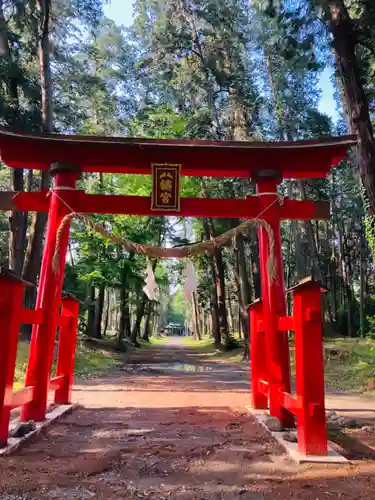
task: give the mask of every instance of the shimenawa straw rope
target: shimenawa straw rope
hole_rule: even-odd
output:
[[[267,269],[270,280],[275,281],[277,273],[276,264],[274,253],[274,232],[268,223],[264,220],[260,218],[273,204],[283,199],[277,194],[277,198],[267,207],[261,212],[257,218],[246,220],[236,227],[231,229],[219,236],[202,242],[173,248],[157,247],[150,245],[136,243],[124,237],[109,233],[102,224],[95,223],[87,217],[79,213],[73,211],[65,201],[60,196],[59,199],[72,211],[63,218],[58,229],[56,236],[56,244],[52,264],[54,272],[58,273],[59,269],[61,238],[66,227],[73,219],[77,219],[81,221],[93,232],[99,234],[107,240],[123,247],[127,250],[134,253],[148,256],[150,258],[184,258],[194,256],[201,252],[212,252],[215,248],[226,244],[232,239],[239,234],[245,234],[251,226],[262,227],[266,230],[268,236],[270,253],[267,263]]]

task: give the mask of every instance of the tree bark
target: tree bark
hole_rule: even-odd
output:
[[[229,332],[225,296],[225,267],[222,255],[221,249],[216,246],[212,253],[213,258],[214,276],[216,286],[217,294],[218,311],[220,332],[221,337],[224,341],[225,348],[229,348],[232,340]],[[215,237],[216,234],[213,220],[207,218],[210,237]]]
[[[259,250],[259,244],[256,233],[254,231],[250,231],[250,256],[251,264],[252,268],[251,273],[253,279],[252,284],[255,299],[261,297],[261,282],[260,273]]]
[[[144,323],[142,339],[147,342],[149,342],[150,330],[150,323],[152,314],[153,304],[149,299],[147,302],[145,318]]]
[[[361,220],[360,239],[360,333],[361,337],[365,337],[365,317],[366,295],[366,287],[365,283],[366,277],[366,258],[365,260],[366,252],[366,242],[364,233],[364,229],[363,220]]]
[[[197,297],[197,293],[194,291],[192,295],[192,302],[194,317],[195,338],[198,340],[201,340],[201,331],[200,322],[199,307]]]
[[[106,336],[109,324],[109,320],[110,304],[110,292],[108,289],[106,296],[106,304],[104,321],[103,330],[103,336]]]
[[[308,241],[311,257],[312,272],[313,278],[317,280],[317,281],[321,281],[322,277],[319,265],[317,243],[314,234],[314,230],[312,222],[310,220],[306,220],[304,223]],[[298,181],[298,185],[300,193],[302,200],[306,200],[306,193],[304,181]]]
[[[88,317],[86,329],[86,335],[90,337],[94,337],[95,312],[95,303],[96,291],[95,286],[91,285],[90,288],[89,302],[88,309]]]
[[[335,232],[334,223],[332,220],[332,225],[331,248],[331,256],[329,264],[330,268],[331,286],[330,285],[331,292],[330,294],[331,296],[330,304],[332,320],[333,324],[337,323],[338,316],[337,313],[338,310],[337,305],[337,277],[338,279],[337,272],[338,266],[337,262],[335,242]]]
[[[6,81],[5,81],[9,103],[3,113],[9,125],[14,127],[18,126],[20,118],[19,111],[19,104],[18,81],[15,71],[15,67],[9,43],[9,39],[8,26],[4,14],[4,9],[3,0],[0,0],[0,55],[1,59],[5,60],[7,67]],[[21,276],[23,265],[26,242],[27,218],[27,212],[11,211],[9,217],[9,268],[19,276]],[[24,191],[24,169],[12,169],[12,190],[17,192]]]
[[[120,302],[120,320],[118,336],[118,341],[120,342],[126,337],[131,337],[130,309],[129,311],[129,292],[126,281],[121,287]]]
[[[50,62],[50,54],[49,31],[51,0],[38,0],[37,4],[40,15],[40,22],[38,34],[39,71],[40,75],[42,110],[42,131],[48,133],[53,133],[52,81]],[[48,214],[40,212],[34,215],[30,231],[25,261],[23,269],[23,279],[36,284],[40,270],[43,247],[43,240]],[[35,291],[32,287],[28,287],[25,293],[25,302],[27,307],[33,307],[35,300]],[[48,172],[43,171],[41,176],[40,188],[48,188],[50,180]]]
[[[219,318],[218,303],[217,289],[216,285],[215,268],[213,262],[213,258],[211,258],[211,267],[212,283],[210,303],[211,309],[211,314],[212,334],[214,338],[214,344],[216,348],[221,348],[221,334]]]
[[[11,211],[9,218],[9,268],[16,273],[17,276],[21,277],[24,263],[26,243],[27,222],[28,212]],[[12,169],[12,189],[19,192],[24,191],[24,180],[23,176],[24,174],[23,169]]]
[[[358,167],[365,190],[370,213],[375,215],[375,143],[367,98],[362,84],[361,75],[356,54],[356,47],[358,43],[358,36],[356,29],[343,0],[330,0],[328,3],[331,19],[328,25],[333,38],[333,45],[338,73],[341,81],[346,102],[346,106],[348,113],[350,131],[359,136],[359,142],[357,150]]]
[[[50,52],[49,31],[51,8],[51,0],[37,0],[37,4],[40,14],[39,50],[39,62],[41,87],[42,107],[42,131],[48,133],[53,133],[53,99],[52,80],[50,60]]]
[[[120,303],[120,318],[118,334],[118,343],[122,343],[123,339],[131,336],[131,324],[129,304],[129,298],[128,279],[127,266],[124,265],[121,271]],[[131,253],[129,256],[129,261],[133,261],[134,254]]]
[[[214,258],[213,254],[210,255],[211,267],[211,273],[212,281],[211,296],[210,300],[212,332],[214,339],[214,344],[216,348],[221,348],[221,334],[219,318],[218,293],[217,289],[215,265],[214,264]],[[208,219],[203,219],[203,223],[206,239],[210,239],[210,228]]]
[[[96,300],[95,306],[94,327],[94,337],[98,339],[102,339],[102,334],[101,330],[103,311],[104,306],[105,290],[105,284],[100,282],[98,296]]]
[[[230,293],[228,293],[227,296],[226,301],[228,305],[229,321],[229,325],[231,333],[234,334],[235,330],[235,323],[233,311],[232,302],[230,295]]]
[[[240,310],[241,325],[244,336],[244,352],[243,356],[244,360],[248,360],[250,356],[250,334],[248,313],[246,308],[251,302],[251,289],[247,271],[245,249],[243,235],[237,235],[235,240],[236,246],[236,255],[239,278],[240,292],[240,296],[241,300],[238,302]]]
[[[145,309],[147,300],[148,300],[144,292],[142,292],[142,295],[137,305],[136,316],[136,318],[134,322],[131,334],[131,340],[134,345],[139,345],[137,339],[140,335],[140,327],[142,319],[145,313]]]

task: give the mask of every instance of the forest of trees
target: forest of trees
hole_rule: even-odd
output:
[[[325,335],[360,336],[371,331],[371,319],[375,312],[372,254],[375,244],[375,154],[373,127],[375,104],[375,4],[373,0],[134,0],[134,23],[126,29],[104,16],[102,0],[0,0],[0,124],[22,130],[97,135],[250,141],[257,140],[291,140],[349,133],[359,134],[359,147],[326,180],[284,181],[279,192],[294,199],[330,200],[333,215],[329,222],[283,222],[282,227],[286,287],[303,277],[313,274],[328,290],[324,300]],[[257,230],[236,237],[234,244],[194,259],[199,285],[192,304],[183,304],[181,289],[183,262],[152,262],[160,289],[158,300],[150,301],[143,292],[146,258],[134,255],[89,232],[78,222],[72,228],[64,288],[82,300],[81,331],[97,339],[109,332],[116,334],[119,345],[128,337],[134,343],[162,329],[170,318],[186,316],[195,334],[212,334],[217,345],[231,346],[233,333],[240,331],[248,339],[247,304],[260,295]],[[210,238],[238,225],[240,220],[225,220],[119,216],[92,216],[116,233],[138,242],[160,245],[175,245]],[[0,261],[31,283],[38,282],[46,214],[0,212]],[[150,195],[151,176],[84,174],[78,185],[88,193]],[[184,177],[181,188],[181,196],[243,197],[254,192],[251,180]],[[12,170],[0,165],[0,190],[30,191],[49,186],[49,177],[36,171]],[[331,67],[339,118],[337,122],[319,111],[321,73]],[[36,298],[31,287],[25,299],[30,306]]]

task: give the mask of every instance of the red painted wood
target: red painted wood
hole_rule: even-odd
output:
[[[294,320],[293,316],[283,316],[278,318],[278,329],[281,331],[293,331],[294,329]]]
[[[265,331],[265,325],[263,319],[259,319],[257,323],[257,330],[260,332],[264,333]]]
[[[280,393],[280,401],[283,407],[287,408],[287,409],[295,415],[298,416],[301,409],[301,402],[290,394],[288,393],[284,392]]]
[[[281,247],[280,220],[279,214],[281,209],[279,202],[275,200],[275,195],[264,194],[260,198],[264,212],[262,216],[270,225],[274,234],[274,255],[276,263],[276,280],[270,281],[268,275],[267,263],[270,251],[267,231],[263,228],[258,229],[260,259],[263,317],[266,340],[267,362],[268,369],[267,378],[269,385],[269,402],[270,414],[278,418],[285,427],[294,427],[293,415],[280,405],[279,392],[290,392],[291,386],[289,352],[289,346],[287,332],[278,330],[278,316],[286,316],[286,306],[284,288],[284,276]],[[276,181],[264,181],[257,182],[257,193],[276,193],[277,185]]]
[[[56,162],[77,164],[85,172],[101,172],[151,174],[151,162],[160,163],[175,163],[182,164],[182,175],[237,177],[249,177],[258,170],[272,167],[283,173],[284,178],[300,178],[325,177],[331,167],[344,159],[350,146],[356,144],[356,139],[352,136],[337,138],[329,138],[311,141],[285,142],[240,142],[161,140],[90,137],[66,135],[19,134],[3,127],[0,131],[0,148],[2,161],[7,165],[14,168],[39,169],[48,169],[51,163]]]
[[[73,319],[69,316],[65,315],[60,315],[58,318],[57,325],[61,327],[65,327],[69,326],[72,320]]]
[[[296,377],[296,392],[301,403],[301,409],[298,417],[298,446],[301,453],[308,455],[327,455],[327,438],[324,391],[323,337],[322,332],[321,299],[320,284],[311,282],[294,288],[295,355]]]
[[[16,207],[21,211],[48,212],[50,202],[49,191],[47,190],[43,190],[39,192],[20,192],[16,193],[12,200],[12,204]],[[10,210],[14,207],[5,207]]]
[[[263,314],[261,301],[251,305],[249,309],[250,329],[251,340],[250,344],[251,374],[252,402],[253,409],[263,409],[268,408],[268,398],[261,389],[259,380],[267,378],[267,365],[266,350],[265,335],[258,327]]]
[[[76,340],[78,324],[79,308],[79,301],[71,298],[64,298],[62,301],[62,315],[69,319],[60,329],[58,355],[57,361],[56,372],[57,377],[63,377],[64,382],[55,393],[54,401],[58,404],[67,404],[71,402],[71,395],[73,382],[76,345]]]
[[[11,404],[11,409],[17,408],[33,400],[33,395],[34,387],[25,387],[25,388],[13,393]]]
[[[74,197],[74,192],[69,190],[52,191],[49,210],[45,244],[36,307],[43,309],[45,314],[43,324],[34,326],[33,331],[26,380],[26,386],[34,386],[34,400],[22,407],[21,418],[26,421],[31,420],[39,421],[44,420],[46,411],[48,390],[53,354],[56,331],[64,273],[69,234],[69,224],[65,227],[60,244],[59,274],[55,274],[52,268],[52,261],[55,249],[56,239],[56,233],[63,217],[70,211],[60,199],[64,199],[69,205]],[[76,183],[76,174],[69,171],[64,172],[60,171],[54,177],[54,187],[69,187],[74,188]]]
[[[70,206],[77,212],[84,213],[142,215],[147,216],[171,216],[171,211],[151,211],[151,197],[133,196],[89,194],[77,190]],[[181,209],[178,213],[179,216],[225,218],[256,218],[262,210],[260,198],[254,196],[250,196],[244,199],[185,198],[181,198]],[[330,216],[330,202],[320,202],[320,209],[318,214],[316,210],[315,202],[309,201],[289,200],[285,199],[283,205],[278,207],[280,220],[309,220],[313,219],[328,220]],[[12,201],[19,211],[48,211],[49,207],[50,197],[45,193],[31,192],[33,193],[19,193]]]
[[[259,380],[258,381],[258,389],[263,395],[267,396],[267,400],[268,399],[269,387],[268,381],[261,379]]]
[[[28,309],[23,308],[21,312],[21,324],[41,324],[43,321],[44,314],[42,309],[38,309],[34,310]]]
[[[60,390],[65,384],[66,377],[62,375],[58,376],[57,376],[50,380],[49,386],[49,390],[54,391]]]
[[[7,445],[9,423],[12,406],[14,376],[18,343],[24,287],[23,281],[2,275],[0,277],[0,326],[1,338],[0,361],[0,447]]]

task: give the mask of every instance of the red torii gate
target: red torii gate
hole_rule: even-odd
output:
[[[194,217],[239,218],[263,218],[271,227],[274,234],[274,251],[277,268],[277,279],[269,281],[266,267],[269,251],[267,232],[263,227],[259,229],[260,258],[262,290],[262,310],[255,306],[252,323],[254,365],[253,374],[253,401],[256,407],[269,407],[271,415],[278,417],[285,426],[293,426],[292,413],[301,416],[302,430],[299,445],[307,453],[326,453],[326,437],[322,437],[321,401],[324,405],[323,368],[321,350],[321,338],[314,336],[315,370],[322,372],[317,392],[307,383],[312,399],[308,408],[306,396],[296,400],[290,396],[291,389],[288,338],[286,329],[304,330],[306,296],[302,290],[303,298],[297,297],[299,316],[292,321],[286,317],[285,296],[280,231],[280,220],[295,220],[328,219],[330,215],[329,202],[286,200],[278,204],[277,185],[285,178],[324,178],[332,167],[345,158],[348,148],[356,144],[356,138],[352,136],[293,142],[234,142],[135,139],[20,133],[0,127],[0,145],[1,159],[8,167],[41,170],[50,170],[53,180],[52,192],[2,192],[0,198],[0,210],[48,212],[48,223],[35,313],[43,312],[43,316],[32,321],[28,310],[22,312],[34,323],[25,390],[10,397],[11,384],[14,374],[15,353],[13,347],[0,364],[0,442],[6,442],[5,430],[9,421],[9,409],[22,405],[22,419],[40,421],[45,418],[56,328],[65,322],[59,319],[59,312],[69,231],[69,224],[65,227],[61,242],[59,272],[53,273],[52,263],[56,242],[56,233],[64,216],[69,212],[67,205],[79,213],[154,215],[171,215],[170,210],[151,211],[151,197],[88,194],[74,188],[81,172],[151,174],[151,163],[181,164],[181,175],[250,178],[256,183],[257,195],[238,199],[182,198],[178,215]],[[71,387],[73,347],[62,349],[61,375],[52,381],[52,386],[58,389],[56,399],[59,403],[68,402]],[[10,345],[14,346],[16,332],[9,302],[12,298],[3,303],[2,315],[7,311],[6,333]],[[301,442],[313,439],[311,432],[305,440],[306,418],[313,421],[313,433],[318,427],[319,441],[317,446]],[[316,320],[320,310],[316,297],[308,286],[309,315]],[[296,354],[300,360],[305,360],[311,346],[301,343]],[[304,384],[300,377],[308,375],[305,364],[299,371],[299,385]],[[10,283],[8,274],[5,278],[7,287]],[[259,345],[258,356],[254,350],[255,345]],[[70,328],[70,340],[75,340]],[[27,320],[18,318],[18,324]],[[311,413],[311,418],[306,416],[306,411]],[[68,382],[68,390],[62,391]],[[263,340],[257,335],[263,333]]]

